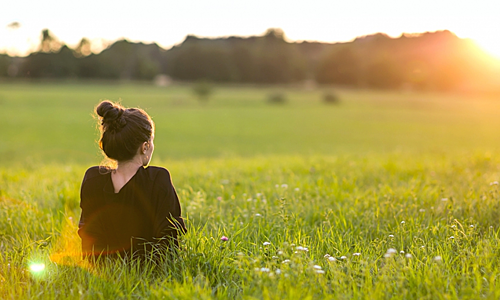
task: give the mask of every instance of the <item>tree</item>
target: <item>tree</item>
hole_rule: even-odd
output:
[[[61,48],[61,44],[56,37],[52,36],[49,30],[47,29],[43,29],[41,35],[41,41],[39,49],[40,52],[44,52],[47,53],[52,52],[56,52]]]

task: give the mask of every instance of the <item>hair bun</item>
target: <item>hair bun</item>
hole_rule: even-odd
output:
[[[124,114],[125,109],[118,104],[115,104],[107,100],[100,103],[96,108],[96,112],[102,119],[101,125],[105,126],[107,129],[114,130],[118,130],[122,128],[126,125],[126,121],[123,117],[123,112]]]

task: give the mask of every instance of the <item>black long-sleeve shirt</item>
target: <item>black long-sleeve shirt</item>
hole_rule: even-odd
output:
[[[91,167],[86,171],[81,188],[81,201],[80,206],[82,210],[78,232],[82,240],[82,251],[84,256],[119,253],[120,254],[143,253],[151,248],[152,244],[159,244],[167,245],[172,242],[177,245],[177,233],[186,231],[185,225],[181,215],[181,209],[178,197],[171,180],[169,172],[163,168],[150,166],[146,168],[140,167],[134,176],[123,186],[119,192],[115,194],[110,172],[102,173],[98,167]]]

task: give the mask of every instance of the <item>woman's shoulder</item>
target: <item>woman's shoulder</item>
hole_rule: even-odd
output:
[[[166,168],[158,166],[149,166],[146,168],[145,169],[149,174],[157,176],[169,176],[170,174],[170,173]]]
[[[86,170],[83,181],[85,182],[86,181],[92,178],[93,178],[104,175],[110,172],[110,170],[105,167],[99,166],[92,166]]]
[[[170,182],[171,181],[170,177],[170,173],[166,168],[157,166],[149,166],[144,170],[148,173],[149,177],[155,181],[159,181],[162,182],[166,181]]]

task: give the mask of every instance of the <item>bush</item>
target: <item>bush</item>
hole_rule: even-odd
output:
[[[202,102],[207,102],[209,97],[213,92],[213,86],[207,81],[203,80],[195,83],[193,87],[193,91],[197,96],[199,101]]]
[[[323,95],[323,102],[327,104],[339,104],[340,102],[340,101],[339,97],[335,94],[331,92],[328,92]]]
[[[267,102],[271,104],[283,104],[287,101],[286,96],[285,94],[280,92],[275,92],[277,93],[273,93],[268,96]]]

